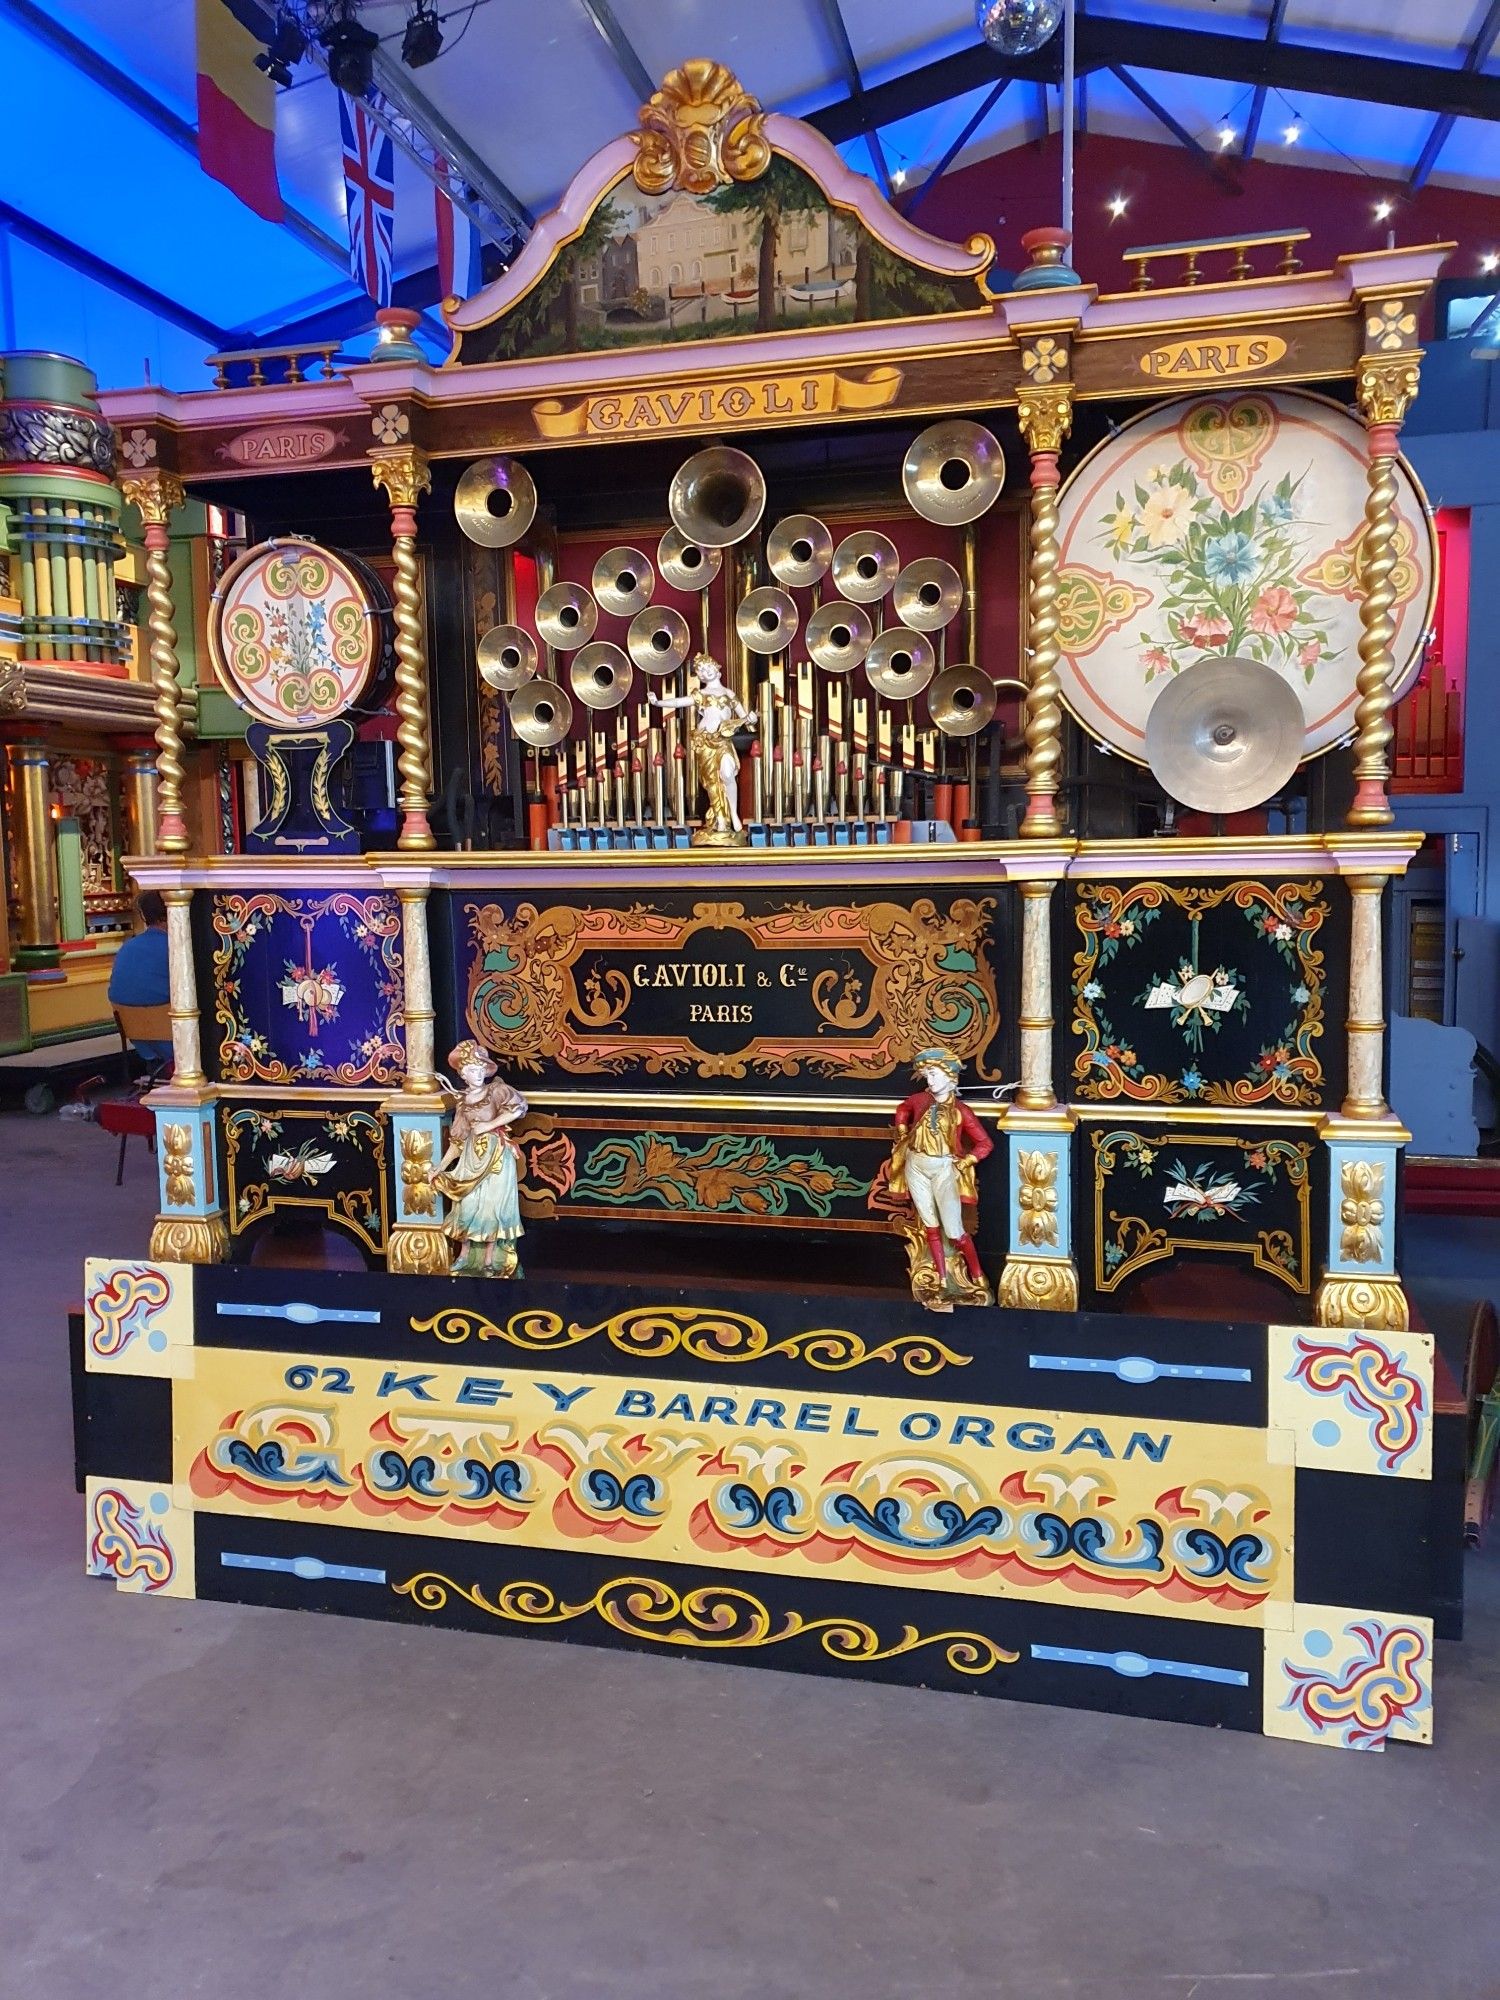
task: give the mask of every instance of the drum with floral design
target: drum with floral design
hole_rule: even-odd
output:
[[[379,582],[356,560],[301,539],[280,539],[252,547],[229,568],[214,594],[209,621],[210,647],[216,669],[232,697],[259,718],[279,728],[296,729],[326,724],[360,700],[381,665],[386,614]]]
[[[1304,392],[1246,391],[1195,396],[1153,408],[1101,444],[1072,474],[1059,495],[1059,671],[1065,703],[1086,729],[1119,752],[1144,763],[1146,718],[1157,695],[1169,679],[1205,657],[1250,657],[1284,674],[1303,700],[1307,756],[1331,747],[1353,728],[1360,637],[1358,566],[1367,490],[1365,429],[1340,406]],[[1419,670],[1436,584],[1435,538],[1424,498],[1404,460],[1398,460],[1393,619],[1396,694],[1404,693]]]

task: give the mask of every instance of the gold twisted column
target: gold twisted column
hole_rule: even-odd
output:
[[[1354,771],[1357,791],[1346,822],[1353,827],[1390,825],[1394,816],[1385,792],[1390,773],[1389,751],[1394,732],[1391,722],[1395,592],[1394,585],[1397,484],[1395,470],[1400,426],[1418,388],[1420,355],[1408,352],[1363,357],[1358,369],[1358,400],[1367,424],[1368,465],[1365,528],[1359,551],[1360,623]]]
[[[149,647],[152,683],[155,700],[158,781],[156,847],[162,853],[186,853],[190,843],[183,816],[183,776],[179,674],[169,553],[171,512],[185,503],[182,482],[172,474],[157,469],[138,476],[124,478],[121,483],[126,500],[137,507],[145,527]]]
[[[395,571],[395,597],[398,767],[402,824],[397,844],[400,849],[430,849],[436,844],[426,815],[432,788],[432,761],[424,606],[416,544],[416,500],[431,487],[430,467],[424,454],[414,446],[404,445],[371,453],[372,477],[390,498]]]
[[[1018,420],[1031,452],[1031,477],[1026,679],[1029,688],[1024,703],[1027,807],[1020,830],[1024,837],[1050,837],[1062,831],[1057,799],[1060,778],[1062,712],[1057,665],[1059,655],[1057,610],[1059,555],[1057,524],[1058,454],[1071,426],[1071,386],[1026,384],[1018,400]]]

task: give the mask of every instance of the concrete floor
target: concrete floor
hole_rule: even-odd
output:
[[[1439,1650],[1438,1747],[1364,1756],[1087,1714],[542,1643],[128,1596],[82,1574],[82,1506],[72,1490],[64,1311],[80,1290],[82,1253],[140,1254],[155,1192],[143,1145],[133,1146],[125,1189],[112,1188],[113,1143],[90,1126],[0,1117],[5,1283],[0,1448],[7,1497],[0,1551],[0,2000],[233,2000],[499,1996],[504,2000],[1209,2000],[1475,2000],[1500,1994],[1495,1835],[1500,1821],[1500,1538],[1471,1568],[1470,1638]],[[1470,1248],[1500,1292],[1500,1229]]]

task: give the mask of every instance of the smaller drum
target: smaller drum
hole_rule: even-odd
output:
[[[271,539],[245,552],[227,571],[212,595],[208,625],[209,653],[222,683],[240,707],[279,730],[323,726],[357,704],[382,670],[388,641],[389,603],[376,577],[355,559],[300,538]]]

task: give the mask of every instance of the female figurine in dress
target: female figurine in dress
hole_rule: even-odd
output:
[[[525,1097],[497,1076],[495,1062],[477,1042],[468,1039],[451,1050],[449,1062],[465,1086],[452,1115],[448,1148],[433,1177],[433,1186],[453,1203],[444,1226],[456,1249],[450,1273],[515,1276],[519,1268],[516,1245],[522,1233],[518,1195],[517,1148],[509,1129],[529,1110]]]
[[[697,784],[703,800],[703,819],[692,837],[692,845],[741,846],[745,838],[736,798],[739,758],[732,738],[741,726],[754,730],[757,718],[725,683],[719,663],[706,653],[698,653],[692,663],[698,686],[681,696],[667,698],[647,696],[651,704],[664,711],[692,709],[689,740]]]
[[[916,1216],[905,1226],[913,1296],[931,1310],[950,1311],[955,1303],[990,1304],[992,1295],[963,1214],[963,1205],[976,1202],[975,1165],[993,1151],[993,1140],[957,1094],[962,1065],[949,1051],[933,1048],[919,1054],[914,1065],[925,1087],[904,1100],[897,1110],[888,1182],[890,1195],[908,1200]]]

